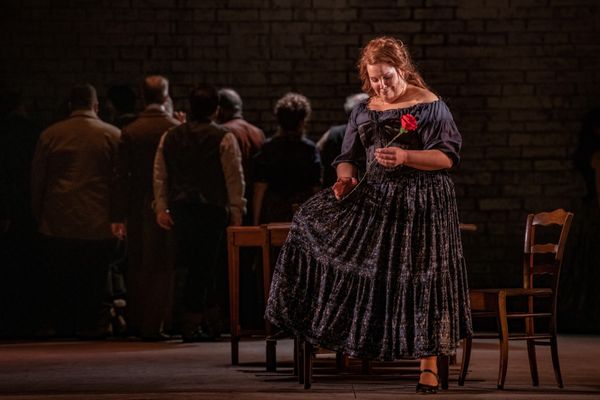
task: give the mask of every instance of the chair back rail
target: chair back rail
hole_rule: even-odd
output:
[[[551,212],[545,212],[534,214],[529,214],[527,218],[524,247],[523,280],[523,288],[532,288],[534,285],[534,275],[553,275],[553,289],[556,290],[558,283],[560,270],[567,238],[569,232],[573,214],[562,209],[558,209]],[[548,227],[552,225],[556,225],[562,228],[556,243],[546,243],[542,244],[536,243],[536,230],[540,227]],[[554,254],[554,262],[539,264],[534,256],[542,254]]]

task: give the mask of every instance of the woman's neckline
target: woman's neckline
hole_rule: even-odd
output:
[[[392,111],[397,111],[410,109],[418,106],[435,104],[436,103],[442,101],[442,98],[438,96],[436,100],[425,102],[416,103],[409,106],[399,107],[386,109],[384,110],[377,110],[369,108],[368,101],[367,99],[364,103],[365,105],[365,108],[369,111],[381,113]]]

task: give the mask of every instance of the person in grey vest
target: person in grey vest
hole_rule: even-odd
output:
[[[155,210],[157,222],[164,229],[173,230],[178,249],[176,262],[178,267],[188,269],[183,298],[185,312],[182,330],[183,341],[201,341],[214,339],[222,328],[218,326],[221,315],[219,297],[225,292],[225,277],[222,256],[224,247],[225,229],[228,225],[240,225],[247,205],[244,196],[244,180],[240,148],[234,135],[213,122],[218,110],[218,94],[214,88],[200,85],[193,89],[189,97],[191,116],[190,121],[168,131],[162,138],[156,153],[154,175]]]
[[[72,111],[68,118],[51,126],[42,133],[37,144],[32,165],[32,207],[42,238],[43,252],[47,266],[48,276],[43,277],[49,290],[47,301],[43,304],[48,307],[47,314],[49,318],[46,334],[68,336],[76,335],[83,338],[104,337],[107,333],[109,309],[104,302],[109,262],[115,246],[111,231],[110,210],[110,192],[120,132],[118,128],[102,121],[97,116],[98,102],[95,88],[88,84],[72,87],[69,104]]]

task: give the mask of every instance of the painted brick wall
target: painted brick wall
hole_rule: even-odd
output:
[[[32,114],[48,122],[72,83],[89,80],[102,94],[111,83],[137,83],[145,73],[158,72],[170,77],[177,106],[181,109],[190,86],[198,81],[237,88],[245,100],[246,118],[272,132],[273,126],[272,108],[275,100],[290,89],[304,93],[313,101],[314,113],[310,132],[313,137],[346,118],[341,108],[345,95],[360,90],[355,65],[360,46],[373,37],[386,33],[406,41],[427,82],[445,99],[453,111],[464,138],[463,161],[454,174],[462,219],[479,225],[479,232],[464,235],[471,279],[475,285],[504,284],[518,282],[523,225],[527,212],[557,208],[576,209],[583,187],[570,162],[581,117],[588,108],[600,105],[600,22],[598,1],[592,0],[265,0],[81,0],[63,1],[38,0],[10,1],[1,2],[0,69],[4,83],[21,90]]]

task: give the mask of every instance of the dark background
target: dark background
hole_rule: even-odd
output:
[[[584,187],[570,160],[584,112],[600,103],[600,27],[599,6],[597,0],[304,0],[82,0],[60,1],[41,0],[5,1],[1,4],[0,67],[1,83],[22,93],[30,115],[45,124],[61,116],[60,108],[72,84],[87,81],[96,86],[102,99],[109,85],[129,83],[136,88],[144,74],[161,73],[170,78],[176,109],[185,108],[185,99],[191,85],[201,82],[236,88],[244,99],[246,118],[271,133],[274,125],[272,110],[276,98],[293,89],[310,97],[315,112],[309,130],[312,138],[345,119],[342,107],[345,96],[361,90],[355,66],[360,47],[373,37],[385,34],[405,40],[427,83],[448,103],[464,138],[462,162],[454,173],[462,221],[479,225],[478,232],[464,234],[470,280],[474,286],[518,284],[525,218],[528,212],[558,208],[577,209]]]

